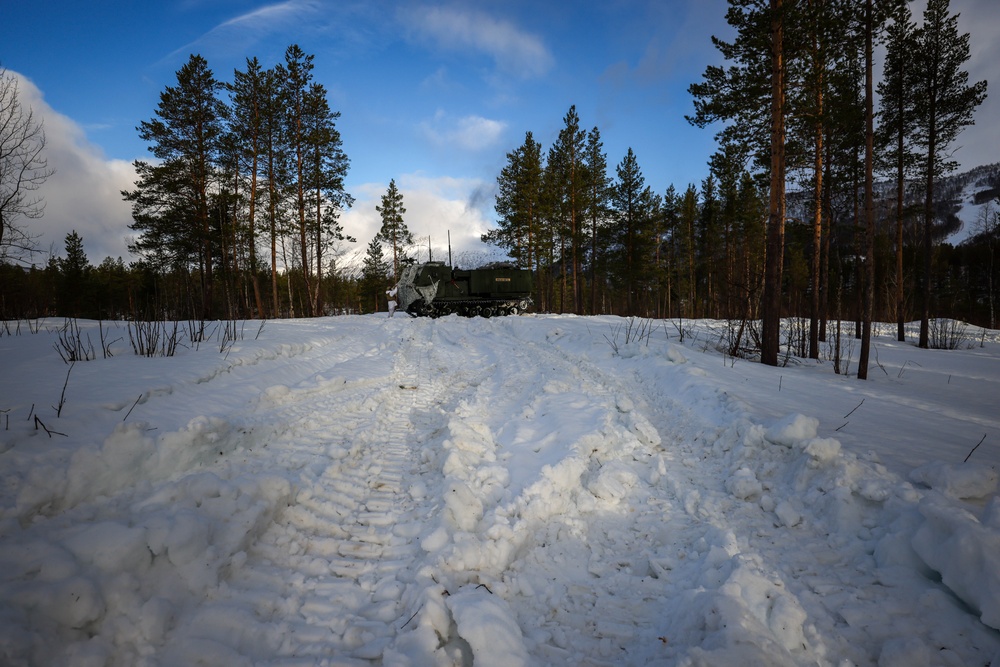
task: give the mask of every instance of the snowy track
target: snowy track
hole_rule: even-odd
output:
[[[95,384],[69,398],[66,431],[88,424],[97,437],[50,443],[25,425],[9,429],[1,451],[0,663],[16,665],[503,665],[953,665],[1000,664],[998,624],[1000,500],[961,503],[902,481],[867,452],[846,452],[830,428],[798,413],[765,422],[754,417],[732,386],[720,390],[716,361],[694,363],[697,352],[660,340],[611,348],[604,333],[614,318],[451,319],[353,318],[275,325],[280,344],[249,345],[209,364],[165,359],[144,385]],[[985,497],[995,492],[997,475],[976,467]],[[137,419],[120,419],[140,391]]]
[[[230,612],[252,605],[255,613],[237,633],[242,638],[235,654],[225,653],[227,665],[243,654],[260,654],[262,636],[270,639],[267,651],[280,665],[295,659],[303,664],[338,665],[378,658],[413,612],[409,608],[421,585],[416,567],[423,552],[416,539],[435,513],[434,501],[422,493],[421,474],[435,474],[418,460],[422,444],[439,425],[438,407],[450,402],[442,387],[430,381],[427,372],[427,345],[409,340],[385,355],[395,363],[386,376],[353,382],[339,378],[299,390],[271,392],[277,396],[258,405],[254,418],[265,437],[257,436],[272,454],[262,455],[261,464],[273,465],[276,450],[290,470],[297,470],[295,501],[276,515],[273,525],[251,547],[227,581],[224,596],[201,609],[170,637],[171,659],[190,664],[205,660],[205,645],[231,624]]]

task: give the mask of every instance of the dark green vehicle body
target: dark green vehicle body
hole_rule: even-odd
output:
[[[428,316],[435,317],[452,314],[489,317],[500,315],[515,315],[527,309],[531,305],[532,271],[507,265],[499,265],[487,268],[465,270],[455,269],[443,262],[429,262],[423,264],[407,266],[402,272],[397,288],[399,306],[412,316]]]

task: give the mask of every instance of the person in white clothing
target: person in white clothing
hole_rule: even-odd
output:
[[[388,299],[388,315],[391,319],[397,306],[397,302],[395,299],[397,293],[397,289],[394,285],[386,292]]]

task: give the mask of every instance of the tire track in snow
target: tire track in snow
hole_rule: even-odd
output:
[[[281,662],[296,659],[311,665],[367,664],[379,657],[411,615],[426,583],[417,575],[423,554],[417,539],[423,526],[436,509],[419,488],[408,488],[425,467],[418,454],[425,440],[440,426],[440,404],[448,402],[447,386],[434,382],[428,370],[428,347],[419,330],[410,330],[394,355],[394,367],[377,382],[367,381],[351,386],[332,384],[287,393],[258,420],[277,419],[280,425],[264,428],[274,432],[262,462],[297,471],[295,503],[277,515],[275,523],[252,545],[224,583],[225,597],[200,609],[172,636],[171,645],[223,636],[232,622],[225,615],[235,609],[254,608],[254,615],[228,644],[244,656],[272,655]],[[274,452],[279,452],[283,460],[273,460]]]
[[[893,521],[897,510],[876,465],[849,457],[835,460],[828,469],[823,447],[811,453],[765,441],[764,427],[751,422],[740,406],[699,380],[699,370],[680,365],[667,374],[649,370],[662,362],[638,353],[635,364],[624,359],[606,367],[559,349],[552,349],[596,385],[633,399],[633,409],[655,427],[663,444],[631,453],[631,463],[643,482],[632,488],[623,511],[587,516],[587,535],[573,546],[546,544],[515,564],[522,573],[533,569],[536,582],[551,570],[577,571],[576,583],[551,598],[563,608],[546,619],[543,606],[526,594],[527,605],[520,607],[524,627],[547,627],[551,638],[539,646],[549,659],[635,665],[693,660],[695,664],[830,664],[829,656],[839,656],[856,664],[873,664],[887,638],[914,636],[935,647],[942,664],[969,664],[990,633],[972,617],[966,626],[941,623],[957,604],[941,586],[929,580],[916,588],[906,580],[920,576],[878,562],[879,537]],[[586,566],[566,562],[561,553],[589,553]],[[741,651],[712,653],[713,647],[744,644]],[[572,631],[582,625],[591,631],[582,635]],[[902,650],[894,644],[887,649],[891,656]]]
[[[451,440],[474,439],[480,423],[487,428],[498,458],[511,474],[504,497],[495,508],[486,507],[485,520],[474,531],[482,536],[494,533],[504,537],[479,539],[479,552],[446,547],[440,558],[449,590],[469,583],[486,585],[510,604],[523,631],[538,646],[535,658],[551,664],[644,664],[634,659],[641,628],[652,628],[661,612],[656,582],[650,583],[645,524],[636,521],[635,509],[644,516],[664,511],[639,483],[623,496],[615,497],[614,477],[626,468],[616,462],[636,458],[648,464],[658,436],[630,399],[624,383],[559,350],[557,330],[545,342],[523,338],[517,320],[490,325],[474,320],[454,322],[440,329],[441,349],[436,353],[488,366],[472,383],[457,423],[451,425]],[[557,451],[570,453],[569,459],[549,461],[561,471],[542,472],[542,478],[518,479],[519,457],[536,461],[547,456],[546,443],[552,438]],[[469,468],[452,472],[476,489],[497,465],[489,454],[479,461],[469,457]],[[551,423],[545,413],[551,409],[564,414]],[[580,430],[565,420],[567,414],[580,423]],[[468,534],[456,541],[468,545]],[[483,498],[485,488],[473,492]],[[603,500],[593,496],[608,491]]]

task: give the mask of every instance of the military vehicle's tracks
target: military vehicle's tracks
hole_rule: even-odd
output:
[[[423,553],[417,540],[422,529],[432,521],[436,512],[433,497],[425,499],[423,482],[414,482],[422,472],[436,473],[421,461],[421,449],[440,426],[443,387],[434,386],[429,369],[429,345],[414,340],[411,330],[394,356],[395,366],[389,375],[348,385],[334,383],[284,394],[273,408],[274,420],[285,428],[273,435],[273,448],[284,450],[296,490],[292,504],[277,516],[274,524],[247,551],[245,562],[234,565],[223,588],[235,608],[253,606],[260,643],[243,647],[243,655],[305,660],[310,665],[364,664],[377,659],[412,615],[420,595],[417,572]],[[218,627],[200,628],[189,622],[174,638],[218,636]],[[268,409],[257,417],[266,421]]]

